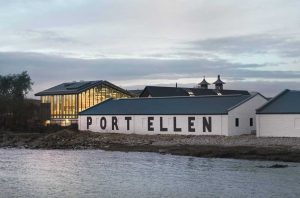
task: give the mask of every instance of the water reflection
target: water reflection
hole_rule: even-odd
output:
[[[269,166],[275,162],[254,161],[225,159],[210,159],[179,156],[163,155],[152,153],[137,153],[109,152],[94,150],[73,151],[69,150],[34,150],[0,149],[0,197],[278,197],[300,197],[300,165],[296,163],[289,163],[290,167],[282,169],[259,168],[256,166]]]

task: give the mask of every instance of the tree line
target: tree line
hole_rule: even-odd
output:
[[[23,71],[22,73],[18,74],[0,75],[0,128],[9,129],[22,129],[28,127],[28,120],[32,118],[34,113],[34,105],[31,100],[25,99],[25,97],[32,89],[33,83],[27,71]]]

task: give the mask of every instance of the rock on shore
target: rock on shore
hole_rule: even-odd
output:
[[[258,138],[253,135],[236,136],[232,137],[216,136],[192,136],[170,135],[147,135],[127,134],[105,133],[82,132],[67,130],[63,130],[51,133],[22,133],[8,132],[4,131],[0,132],[0,147],[5,148],[11,147],[18,148],[43,149],[99,149],[117,151],[158,152],[164,154],[187,155],[191,156],[204,157],[236,158],[241,159],[249,159],[272,160],[281,161],[300,162],[300,138]]]

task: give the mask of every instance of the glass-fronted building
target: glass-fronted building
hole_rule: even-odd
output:
[[[58,124],[64,126],[69,125],[73,123],[77,123],[78,113],[101,102],[110,98],[128,98],[133,96],[131,93],[107,81],[101,81],[85,81],[64,83],[35,94],[37,96],[41,96],[41,118],[45,124]]]

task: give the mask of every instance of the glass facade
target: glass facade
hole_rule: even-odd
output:
[[[102,85],[94,87],[77,94],[57,95],[41,96],[41,103],[50,103],[51,115],[51,119],[75,119],[78,117],[78,113],[107,99],[112,98],[128,98],[132,96],[126,94],[108,86]]]

